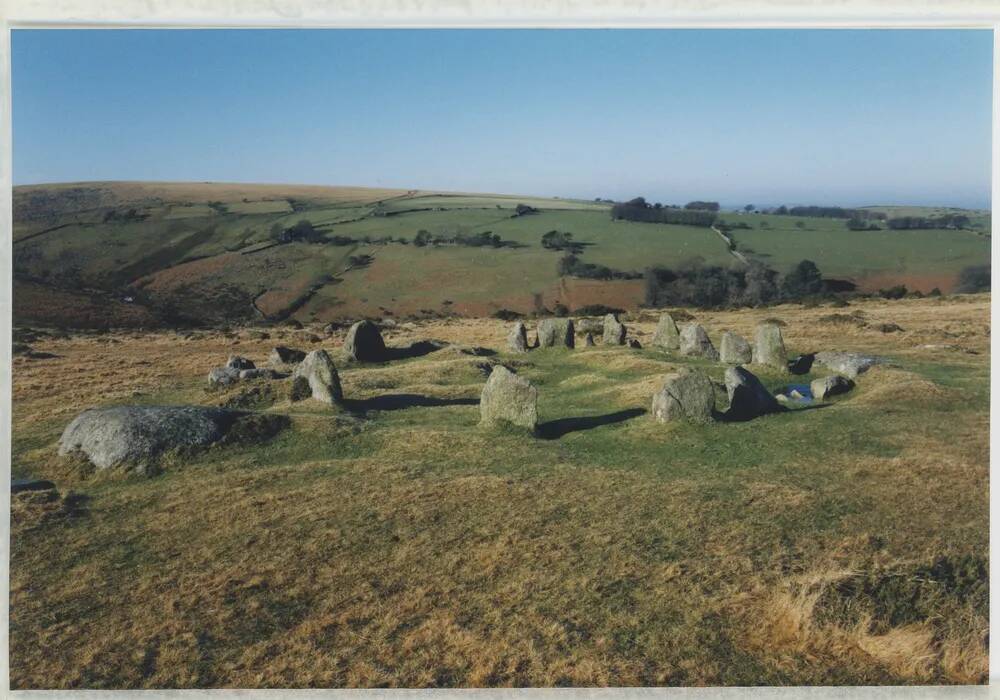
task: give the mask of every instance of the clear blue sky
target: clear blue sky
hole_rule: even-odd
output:
[[[987,206],[990,197],[992,42],[991,31],[639,30],[184,30],[14,30],[12,52],[15,183],[97,180],[194,180],[361,185],[566,196],[623,198],[638,195],[671,204],[702,197],[727,203],[920,204]]]

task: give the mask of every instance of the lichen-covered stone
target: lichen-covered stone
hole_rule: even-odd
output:
[[[549,318],[539,321],[537,328],[538,343],[539,347],[560,347],[573,348],[575,344],[574,331],[574,324],[572,319],[562,318]]]
[[[719,355],[703,327],[695,323],[688,323],[681,329],[679,351],[681,355],[699,357],[716,361],[719,359]]]
[[[526,327],[523,322],[518,321],[513,326],[508,336],[508,347],[510,351],[521,353],[528,351],[528,344]]]
[[[483,389],[480,402],[481,424],[488,426],[494,426],[506,423],[534,430],[538,422],[537,405],[537,390],[528,380],[518,376],[502,365],[495,365]]]
[[[651,413],[654,420],[661,422],[669,422],[679,420],[688,420],[698,422],[707,422],[712,419],[715,403],[714,389],[710,378],[701,371],[686,368],[666,376],[662,388],[653,396]]]
[[[310,352],[296,368],[293,374],[292,399],[297,401],[304,397],[306,384],[308,388],[310,398],[329,405],[339,404],[343,398],[342,390],[337,370],[328,353],[321,349]]]
[[[627,330],[625,325],[619,322],[615,314],[608,314],[604,317],[603,324],[603,345],[620,345],[624,344]]]
[[[773,323],[762,323],[755,329],[755,342],[753,348],[752,363],[757,364],[785,372],[788,371],[788,359],[780,327]]]
[[[750,344],[746,339],[739,335],[730,331],[726,331],[723,335],[720,344],[719,354],[721,362],[736,365],[746,364],[752,362],[752,350]]]
[[[669,313],[662,313],[659,320],[651,343],[655,346],[670,350],[678,350],[680,347],[680,333],[674,320]]]

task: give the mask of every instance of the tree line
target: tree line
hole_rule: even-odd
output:
[[[611,216],[613,220],[624,220],[651,223],[677,224],[694,226],[709,227],[715,223],[717,217],[718,203],[698,202],[691,202],[682,209],[675,205],[650,204],[641,196],[625,202],[618,202],[611,207]],[[715,209],[703,209],[695,208],[691,205],[714,205]]]

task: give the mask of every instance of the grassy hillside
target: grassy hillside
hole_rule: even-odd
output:
[[[54,358],[17,357],[13,369],[13,474],[48,478],[79,496],[57,504],[15,499],[11,543],[11,681],[14,688],[700,685],[982,683],[987,673],[986,559],[988,547],[989,296],[856,302],[846,310],[792,306],[733,312],[693,312],[717,344],[724,328],[748,335],[763,318],[778,318],[791,352],[839,349],[880,353],[894,363],[860,376],[857,389],[824,407],[706,426],[656,424],[644,413],[664,374],[681,365],[699,365],[720,381],[723,367],[649,349],[657,314],[646,312],[626,322],[646,348],[599,347],[505,354],[506,324],[482,318],[403,323],[386,334],[391,346],[434,337],[457,345],[417,358],[364,367],[343,362],[343,332],[324,337],[319,326],[231,332],[122,332],[39,337],[32,346]],[[55,454],[55,442],[66,423],[84,407],[114,403],[223,403],[241,397],[259,411],[291,414],[293,428],[262,448],[223,447],[168,461],[158,477],[91,477]],[[276,343],[331,351],[354,411],[335,413],[310,402],[290,404],[281,389],[251,383],[226,391],[207,391],[204,374],[234,351],[261,362]],[[509,363],[538,386],[543,438],[478,428],[478,400],[491,360]],[[472,345],[501,351],[494,358],[466,353]],[[788,378],[761,373],[772,390]],[[899,323],[901,332],[880,332],[883,323]]]
[[[651,264],[674,267],[696,260],[725,266],[739,264],[720,237],[707,228],[611,221],[607,203],[512,196],[337,187],[182,183],[71,183],[14,188],[14,306],[17,319],[61,325],[79,323],[72,307],[102,301],[109,309],[105,323],[127,325],[139,318],[208,323],[290,318],[323,321],[367,315],[423,316],[447,313],[484,316],[504,307],[525,313],[562,304],[571,309],[595,302],[635,309],[643,300],[642,284],[633,280],[589,281],[560,277],[556,265],[562,253],[541,247],[541,236],[552,229],[569,233],[582,245],[581,260],[623,273],[638,273]],[[864,289],[877,289],[895,280],[915,289],[951,289],[962,267],[989,262],[989,239],[980,216],[977,231],[849,232],[841,220],[726,214],[724,220],[749,224],[753,229],[733,231],[738,249],[784,272],[805,257],[814,260],[826,275],[853,280]],[[419,232],[449,238],[489,232],[503,240],[503,247],[475,247],[448,244],[419,247],[413,243]],[[274,244],[271,230],[288,228],[303,220],[310,222],[328,242]],[[533,207],[536,212],[515,217],[518,203]],[[137,313],[122,305],[142,307]]]

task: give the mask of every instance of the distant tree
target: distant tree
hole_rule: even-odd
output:
[[[534,213],[537,213],[537,209],[528,205],[520,203],[515,207],[515,216],[522,216]]]
[[[788,298],[796,298],[821,293],[824,289],[823,279],[819,269],[813,261],[807,260],[802,260],[782,279],[782,291]]]
[[[687,203],[684,207],[685,209],[692,210],[696,210],[718,212],[720,208],[719,202],[703,201],[697,200]]]
[[[806,227],[805,222],[804,222],[800,220],[795,222],[795,227],[803,231]]]
[[[432,241],[432,234],[428,231],[424,229],[420,229],[413,239],[413,244],[419,247],[423,247]]]
[[[754,206],[753,204],[749,204],[744,206],[744,211],[748,213],[752,212],[754,210]]]
[[[990,291],[991,287],[991,265],[977,265],[963,268],[960,273],[957,288],[960,293],[970,293]]]

